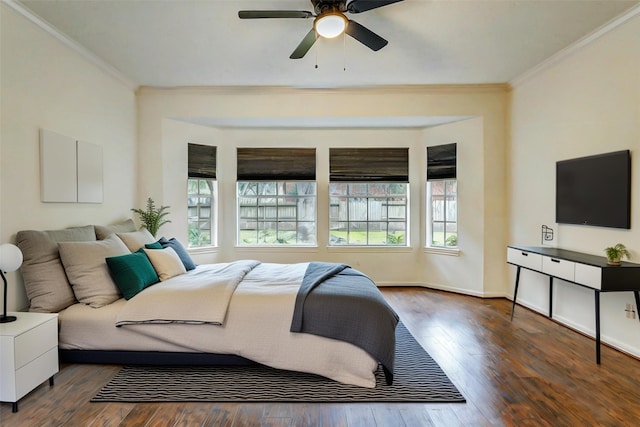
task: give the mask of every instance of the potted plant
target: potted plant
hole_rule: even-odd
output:
[[[608,264],[613,265],[621,265],[621,259],[624,258],[630,259],[631,255],[628,249],[621,243],[619,243],[614,246],[608,247],[604,249],[608,260]]]
[[[139,215],[140,221],[145,228],[155,237],[158,230],[161,226],[172,221],[163,218],[170,213],[167,210],[170,206],[161,206],[157,209],[152,198],[148,198],[147,203],[146,210],[138,209],[130,209]]]

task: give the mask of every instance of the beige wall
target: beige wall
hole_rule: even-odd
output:
[[[128,217],[136,196],[135,162],[136,126],[135,93],[88,62],[2,3],[0,7],[1,23],[1,76],[0,205],[0,243],[14,242],[16,232],[23,229],[52,229],[92,223],[104,224]],[[40,198],[39,147],[38,131],[42,127],[66,135],[100,145],[103,151],[104,181],[104,202],[100,204],[41,203]],[[7,303],[9,310],[23,308],[28,304],[23,289],[19,284],[19,275],[11,272]]]
[[[197,254],[198,262],[228,261],[233,259],[250,258],[273,262],[287,262],[317,260],[346,262],[365,272],[382,285],[423,285],[483,296],[502,296],[506,289],[506,269],[503,256],[506,237],[504,186],[505,130],[507,95],[504,86],[439,88],[405,87],[379,89],[322,91],[275,88],[213,88],[164,90],[144,88],[138,92],[138,106],[140,146],[140,204],[148,196],[163,204],[172,206],[173,222],[161,230],[186,242],[187,224],[174,219],[186,217],[186,143],[193,142],[218,146],[220,215],[219,222],[219,246],[216,250]],[[411,243],[410,248],[327,248],[328,200],[328,148],[340,146],[406,146],[410,149]],[[238,146],[274,146],[317,147],[318,171],[318,248],[236,248],[235,243],[235,153]],[[425,208],[426,146],[449,142],[459,142],[460,255],[454,256],[425,252],[424,219]],[[392,117],[403,116],[472,116],[469,120],[430,128],[408,129],[267,129],[208,127],[185,123],[178,118],[252,118],[349,117],[353,116]]]
[[[640,162],[640,15],[634,18],[520,84],[513,89],[510,154],[507,163],[510,167],[508,196],[510,217],[509,226],[511,244],[540,245],[540,225],[545,224],[555,229],[558,247],[604,256],[603,248],[621,242],[630,248],[636,263],[640,257],[640,176],[637,172]],[[555,224],[555,161],[613,151],[630,148],[632,156],[632,226],[630,230]],[[626,319],[624,310],[626,303],[634,303],[633,293],[604,293],[601,298],[603,339],[611,344],[640,356],[640,333],[638,321]],[[580,330],[591,333],[595,330],[593,291],[559,282],[554,296],[555,308],[554,317]],[[527,271],[523,276],[519,301],[546,313],[548,304],[547,278]]]
[[[484,180],[476,178],[484,176],[485,168],[484,162],[485,152],[482,133],[483,121],[480,117],[455,123],[426,129],[424,133],[426,145],[438,145],[450,142],[457,142],[458,169],[457,169],[459,205],[458,214],[459,237],[458,242],[461,252],[459,257],[426,254],[422,255],[422,281],[427,287],[456,291],[469,294],[492,296],[501,289],[489,286],[487,279],[477,280],[484,275],[485,246],[492,244],[486,241],[487,238],[500,238],[502,225],[495,235],[485,232],[485,227],[493,227],[487,223],[493,214],[486,212],[487,206],[491,207],[484,189]],[[420,182],[427,180],[423,165]],[[420,197],[425,192],[421,188]]]

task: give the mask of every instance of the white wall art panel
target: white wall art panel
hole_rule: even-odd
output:
[[[43,202],[69,202],[73,203],[77,201],[76,149],[76,139],[62,135],[45,129],[40,129],[40,157],[41,189],[41,198]]]
[[[74,138],[62,135],[45,129],[40,129],[40,138],[41,188],[43,202],[70,203],[103,203],[103,154],[101,146],[84,141],[78,141]]]
[[[83,141],[77,141],[77,201],[80,203],[103,203],[103,160],[102,147],[98,145]]]

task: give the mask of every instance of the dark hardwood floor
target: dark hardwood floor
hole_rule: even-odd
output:
[[[640,361],[603,345],[601,366],[595,364],[594,341],[523,307],[517,307],[513,323],[509,322],[510,302],[505,299],[484,299],[418,288],[382,288],[383,292],[409,330],[440,365],[468,400],[466,404],[257,404],[173,403],[143,404],[115,403],[90,403],[89,399],[119,370],[119,366],[64,365],[56,376],[54,387],[44,383],[19,402],[20,412],[12,413],[10,404],[0,403],[0,425],[5,426],[316,426],[635,426],[640,425]]]

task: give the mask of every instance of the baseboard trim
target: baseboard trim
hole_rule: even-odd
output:
[[[466,295],[483,298],[503,298],[507,297],[507,294],[502,292],[480,292],[463,288],[451,287],[451,286],[417,282],[392,282],[376,281],[376,284],[380,287],[419,287],[436,290]]]

